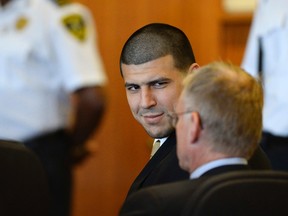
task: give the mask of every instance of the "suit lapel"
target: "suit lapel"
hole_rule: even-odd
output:
[[[133,192],[137,190],[142,187],[143,184],[149,175],[166,156],[172,151],[176,144],[176,136],[174,131],[168,138],[161,146],[151,159],[148,162],[137,177],[131,186],[129,190],[128,195]]]

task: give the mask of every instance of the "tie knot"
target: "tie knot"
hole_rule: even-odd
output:
[[[153,158],[152,157],[157,151],[160,147],[160,140],[155,140],[155,142],[153,144],[152,152],[151,153],[151,157],[149,158]]]

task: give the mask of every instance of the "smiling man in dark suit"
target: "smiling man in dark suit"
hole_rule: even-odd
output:
[[[198,68],[190,42],[184,33],[179,29],[170,25],[158,23],[152,23],[141,28],[131,35],[123,47],[120,59],[120,71],[125,83],[127,98],[132,113],[134,117],[144,128],[151,137],[160,140],[161,146],[157,152],[152,157],[133,183],[128,193],[128,195],[144,187],[187,179],[189,176],[188,172],[184,171],[179,167],[176,152],[176,140],[175,129],[169,122],[169,116],[166,114],[175,111],[175,107],[183,87],[182,82],[186,75]],[[269,168],[269,162],[266,156],[259,147],[249,162],[250,165],[256,169],[264,169]]]
[[[184,88],[176,108],[176,112],[168,115],[170,117],[172,125],[176,126],[177,136],[177,153],[180,167],[190,173],[190,179],[182,181],[144,188],[130,195],[126,200],[120,212],[121,216],[136,216],[180,215],[188,198],[198,186],[206,180],[210,176],[233,171],[244,170],[250,169],[248,161],[254,153],[257,148],[261,136],[262,122],[263,92],[260,83],[249,74],[237,67],[221,62],[216,62],[203,67],[194,72],[185,79]]]

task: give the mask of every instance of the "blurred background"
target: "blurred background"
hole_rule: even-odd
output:
[[[93,156],[88,159],[85,163],[77,167],[74,173],[75,177],[73,205],[73,216],[112,216],[117,215],[119,209],[133,180],[149,159],[150,150],[152,142],[140,125],[133,119],[126,100],[124,84],[119,72],[119,56],[123,45],[130,35],[137,29],[151,22],[164,22],[178,27],[184,31],[191,42],[198,63],[202,65],[217,60],[227,60],[235,64],[239,65],[242,59],[256,1],[249,0],[134,0],[76,0],[89,7],[93,14],[98,34],[98,42],[109,80],[107,88],[108,100],[108,108],[102,125],[99,131],[88,143],[89,147],[93,152]]]

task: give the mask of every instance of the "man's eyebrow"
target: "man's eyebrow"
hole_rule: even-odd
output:
[[[161,77],[154,80],[151,80],[147,82],[142,82],[137,84],[135,83],[125,82],[125,87],[132,86],[138,86],[149,85],[153,85],[160,82],[169,82],[172,80],[169,78]]]
[[[126,81],[124,86],[127,87],[133,85],[138,85],[136,84],[127,82]]]
[[[171,82],[171,79],[169,78],[162,77],[157,79],[147,82],[149,83],[146,84],[151,85],[152,85],[156,83],[163,82]]]

